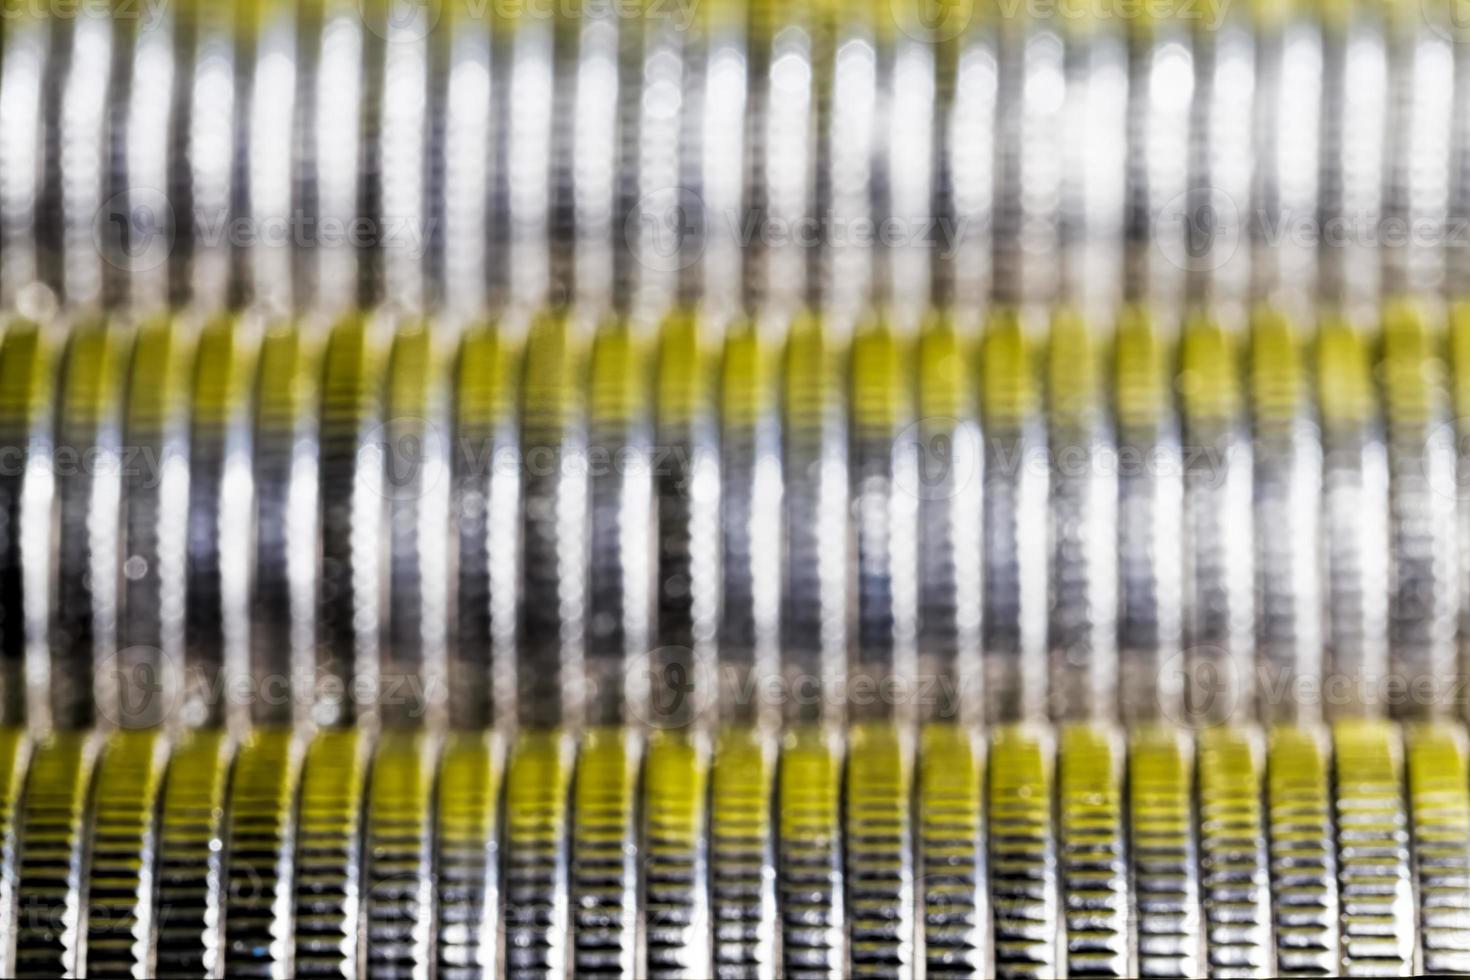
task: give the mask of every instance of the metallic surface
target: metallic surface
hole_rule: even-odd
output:
[[[733,0],[481,4],[464,0],[185,0],[169,4],[29,4],[5,10],[0,49],[0,975],[697,978],[1393,975],[1470,972],[1470,493],[1470,272],[1461,225],[1470,213],[1470,41],[1448,4],[1006,4]]]

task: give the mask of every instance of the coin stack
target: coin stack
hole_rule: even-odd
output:
[[[471,978],[1251,977],[1470,973],[1470,50],[1459,0],[1000,0],[13,0],[0,15],[0,976]]]

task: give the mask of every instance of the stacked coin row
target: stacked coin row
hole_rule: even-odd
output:
[[[939,314],[912,336],[874,319],[845,341],[814,315],[798,318],[783,339],[748,324],[716,333],[698,314],[674,314],[652,335],[624,319],[588,331],[569,313],[470,328],[453,337],[423,321],[354,313],[324,331],[237,318],[164,317],[133,327],[87,319],[60,332],[15,320],[0,345],[4,463],[3,720],[61,728],[240,722],[350,724],[363,712],[389,727],[643,723],[670,729],[726,721],[1286,720],[1460,715],[1470,510],[1461,443],[1470,394],[1470,317],[1456,307],[1447,329],[1412,304],[1392,305],[1372,338],[1343,320],[1309,333],[1265,307],[1240,334],[1202,315],[1169,330],[1135,307],[1105,334],[1063,309],[1047,330],[1000,310],[976,333]]]
[[[1464,731],[1456,724],[1346,720],[1331,726],[1217,726],[1193,735],[1171,726],[1003,725],[983,740],[959,724],[928,723],[917,740],[885,723],[857,723],[843,742],[811,726],[776,737],[730,725],[709,741],[685,731],[525,731],[511,747],[489,734],[327,729],[311,738],[264,726],[237,740],[215,729],[170,738],[156,731],[64,732],[32,742],[14,728],[0,733],[5,973],[21,976],[863,977],[1387,976],[1470,972],[1465,880],[1470,873],[1470,772]]]
[[[1470,288],[1464,227],[1470,215],[1467,37],[1448,0],[1299,6],[1166,0],[1097,0],[1019,5],[656,0],[621,3],[445,0],[244,0],[106,5],[84,0],[7,16],[0,69],[1,305],[40,318],[58,301],[68,310],[263,307],[278,315],[391,305],[471,320],[492,309],[572,305],[655,320],[680,301],[784,319],[809,306],[848,328],[877,305],[911,328],[928,308],[1067,305],[1110,319],[1121,302],[1147,303],[1170,315],[1205,304],[1231,319],[1265,299],[1299,316],[1313,306],[1371,316],[1383,295],[1456,296]]]

